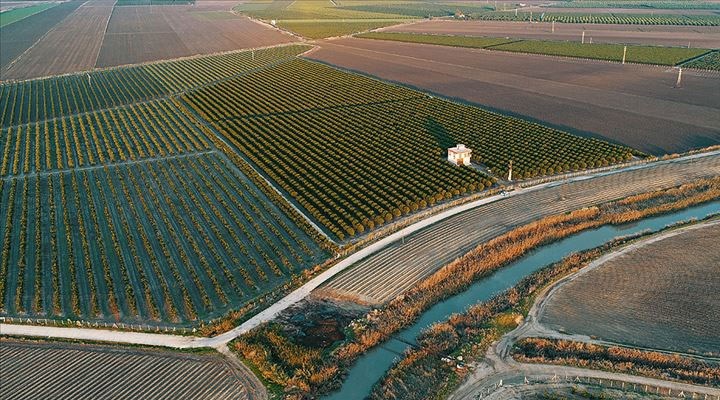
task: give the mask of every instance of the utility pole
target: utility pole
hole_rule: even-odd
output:
[[[511,161],[510,159],[509,164],[508,181],[511,182],[512,182],[512,159]]]
[[[581,40],[581,44],[584,44],[585,42],[585,31],[583,31],[582,34]]]
[[[555,31],[555,20],[552,21],[552,25],[551,32],[554,33]]]
[[[626,58],[627,46],[624,46],[622,62],[623,66],[624,65],[626,61]]]
[[[677,81],[676,82],[675,87],[678,88],[681,86],[682,71],[682,67],[680,67],[678,73]]]

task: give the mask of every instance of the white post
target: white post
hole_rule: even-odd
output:
[[[532,18],[532,11],[530,11],[530,20],[531,24],[533,19]]]
[[[680,66],[677,79],[675,87],[680,87],[681,85],[682,72],[682,68]]]
[[[511,182],[512,182],[512,160],[510,160],[509,164],[508,181]]]
[[[516,18],[518,14],[518,10],[516,7],[515,9],[515,16]]]
[[[585,31],[583,31],[582,34],[581,40],[581,44],[584,44],[585,40]]]
[[[626,60],[626,56],[627,46],[624,46],[622,62],[622,64],[625,64]]]
[[[553,19],[552,24],[552,33],[556,32],[555,31],[555,22]]]
[[[252,61],[254,61],[255,60],[254,55],[254,50],[252,50]]]

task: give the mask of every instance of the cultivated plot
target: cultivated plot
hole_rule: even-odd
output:
[[[472,148],[475,161],[484,164],[500,177],[506,174],[509,162],[513,161],[515,177],[531,177],[616,163],[631,158],[632,149],[597,140],[582,138],[540,125],[433,98],[422,93],[306,61],[295,60],[191,92],[182,98],[219,132],[233,141],[235,145],[314,217],[340,239],[353,236],[440,201],[483,189],[492,183],[487,176],[473,168],[456,168],[446,161],[447,148],[463,142]]]
[[[604,264],[593,270],[581,275],[559,288],[548,300],[540,316],[541,323],[555,330],[596,337],[603,340],[635,346],[673,351],[720,354],[720,337],[714,333],[720,329],[720,321],[709,316],[708,311],[720,308],[720,298],[712,295],[720,290],[720,281],[716,279],[720,256],[717,244],[720,239],[720,226],[716,224],[692,230],[648,244]]]
[[[582,41],[583,31],[587,41],[595,43],[616,43],[639,44],[673,46],[688,46],[696,48],[720,48],[720,27],[693,27],[658,25],[651,26],[633,25],[621,25],[555,24],[553,29],[552,23],[534,23],[490,21],[436,21],[423,21],[418,23],[386,28],[386,32],[399,32],[456,35],[498,37],[508,37],[512,38],[572,41],[578,42]]]
[[[43,342],[39,343],[4,340],[0,341],[0,373],[3,378],[3,398],[13,399],[28,398],[98,398],[127,399],[196,398],[231,399],[254,399],[245,383],[250,379],[244,376],[245,372],[240,370],[217,354],[194,354],[132,348]]]
[[[104,34],[113,8],[114,0],[91,0],[84,3],[76,10],[53,28],[22,55],[17,58],[4,74],[4,79],[22,79],[61,74],[92,69],[95,65],[102,43]]]
[[[342,39],[322,42],[319,49],[311,53],[307,57],[434,92],[546,123],[583,135],[598,136],[653,154],[680,152],[720,143],[720,89],[720,80],[711,72],[684,71],[680,88],[676,87],[678,70],[593,61],[440,46],[361,39]]]
[[[247,48],[268,46],[295,41],[294,37],[229,11],[230,5],[224,2],[225,9],[215,7],[210,10],[200,9],[195,6],[162,6],[116,7],[110,20],[96,67],[106,67],[167,59],[200,54],[206,54]]]
[[[264,66],[290,58],[310,48],[307,46],[286,46],[263,50],[240,52],[222,55],[193,58],[175,61],[97,71],[86,74],[79,74],[20,82],[0,84],[0,127],[6,127],[113,107],[166,96],[215,81],[225,79]]]
[[[316,243],[257,186],[254,181],[229,161],[187,115],[170,102],[164,101],[128,106],[3,130],[2,190],[0,220],[3,247],[0,268],[0,308],[5,315],[68,317],[94,320],[160,323],[184,323],[218,316],[284,284],[293,275],[320,262],[326,256]]]
[[[10,79],[7,75],[7,70],[11,65],[12,61],[28,50],[31,46],[56,25],[83,4],[84,0],[75,0],[66,2],[52,8],[24,18],[21,23],[10,24],[6,26],[0,27],[0,80]]]

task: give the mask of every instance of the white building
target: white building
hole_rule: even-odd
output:
[[[459,144],[456,146],[448,149],[448,161],[454,164],[463,166],[470,165],[470,161],[472,150],[468,148],[463,144]]]

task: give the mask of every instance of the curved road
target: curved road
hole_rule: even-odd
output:
[[[344,285],[361,288],[365,293],[385,299],[409,287],[438,268],[482,242],[535,219],[659,188],[675,186],[687,181],[705,177],[720,176],[720,150],[635,166],[619,170],[579,176],[562,182],[551,182],[513,191],[504,196],[489,197],[445,211],[401,230],[351,255],[237,327],[220,335],[210,338],[79,328],[65,328],[31,325],[0,324],[0,335],[47,337],[127,343],[181,348],[204,347],[220,348],[236,337],[263,323],[273,319],[282,311],[302,300],[314,290],[345,270],[350,270],[326,286],[338,288]],[[385,287],[387,282],[393,283],[391,287]],[[362,285],[363,280],[371,283]]]

